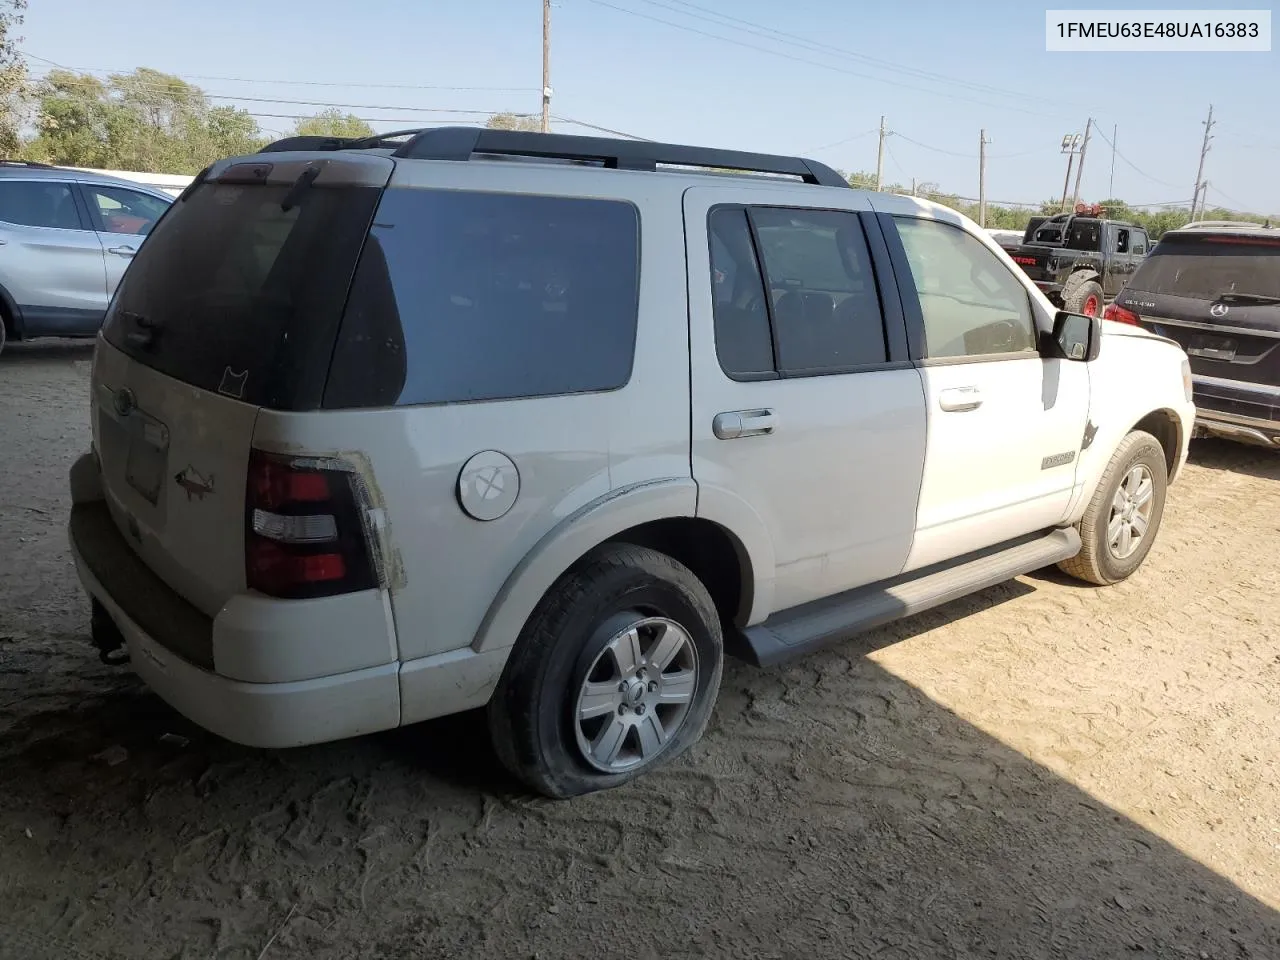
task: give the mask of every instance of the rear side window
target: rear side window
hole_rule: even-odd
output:
[[[0,180],[0,219],[11,224],[38,227],[66,229],[83,229],[70,184],[52,181],[30,181]]]
[[[120,285],[104,328],[104,338],[137,360],[173,378],[259,405],[292,409],[318,406],[341,308],[379,192],[371,187],[314,187],[302,193],[288,210],[281,208],[290,186],[206,183],[161,218],[142,245]]]
[[[1166,234],[1142,263],[1127,286],[1130,291],[1215,301],[1224,295],[1251,296],[1270,298],[1280,298],[1280,239],[1240,237],[1183,236]]]
[[[342,324],[325,395],[325,407],[362,407],[508,399],[612,390],[630,379],[636,336],[639,282],[639,218],[635,207],[623,201],[478,192],[395,188],[386,190],[361,257]]]

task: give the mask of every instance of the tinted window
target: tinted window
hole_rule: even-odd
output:
[[[1251,241],[1248,237],[1192,237],[1167,234],[1138,268],[1128,286],[1129,290],[1207,300],[1214,300],[1225,294],[1280,297],[1280,239]]]
[[[280,207],[290,187],[208,183],[201,186],[160,221],[141,246],[119,286],[104,330],[105,338],[141,362],[177,379],[259,404],[292,407],[306,381],[313,398],[301,405],[317,406],[340,312],[378,193],[377,189],[314,187],[301,193],[287,212]]]
[[[439,190],[389,189],[379,208],[354,280],[325,396],[325,406],[366,406],[487,400],[608,390],[623,386],[630,377],[636,333],[639,272],[638,215],[632,205],[617,201]]]
[[[716,350],[722,369],[734,379],[748,379],[774,375],[775,365],[766,297],[745,210],[725,207],[713,210],[709,216],[710,256]]]
[[[1130,230],[1126,228],[1116,228],[1115,232],[1114,247],[1114,252],[1120,254],[1129,253],[1131,245],[1130,242]]]
[[[1067,235],[1065,244],[1068,248],[1094,251],[1101,250],[1101,224],[1098,220],[1076,218],[1071,220]]]
[[[1131,242],[1132,252],[1136,255],[1141,255],[1147,253],[1149,246],[1149,242],[1146,233],[1141,230],[1135,229],[1131,231]]]
[[[28,181],[0,180],[0,220],[19,225],[67,229],[82,229],[70,184],[48,181]]]
[[[821,373],[886,362],[887,355],[882,314],[869,253],[857,215],[843,212],[753,208],[751,215],[755,227],[772,305],[778,352],[778,369],[784,373]]]
[[[978,356],[1035,350],[1035,326],[1026,289],[983,243],[958,228],[932,220],[900,217],[894,218],[907,256],[924,323],[928,358]]]
[[[169,205],[166,201],[137,191],[121,188],[83,184],[82,189],[92,209],[96,212],[104,232],[137,235],[147,234]]]

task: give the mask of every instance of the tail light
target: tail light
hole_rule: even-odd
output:
[[[1103,319],[1135,325],[1138,325],[1140,318],[1138,314],[1123,308],[1114,303],[1106,307],[1103,313]]]
[[[351,465],[337,459],[291,457],[254,450],[250,456],[246,497],[246,580],[249,588],[273,597],[296,598],[327,596],[373,588],[381,584],[381,566],[372,522],[373,510],[364,483]]]

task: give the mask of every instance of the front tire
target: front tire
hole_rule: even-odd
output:
[[[683,565],[658,551],[627,544],[606,544],[591,553],[560,578],[538,605],[513,649],[488,710],[493,747],[504,766],[530,788],[549,797],[564,798],[618,786],[675,758],[700,738],[711,716],[723,670],[723,640],[719,615],[705,586]]]
[[[1077,528],[1083,545],[1077,556],[1059,564],[1060,569],[1078,579],[1097,585],[1111,585],[1130,577],[1144,561],[1154,542],[1162,519],[1168,480],[1167,466],[1163,449],[1154,436],[1143,431],[1133,431],[1124,438],[1113,455]]]

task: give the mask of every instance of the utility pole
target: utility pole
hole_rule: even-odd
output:
[[[911,193],[912,196],[916,196],[917,192],[917,180],[913,176],[912,180]]]
[[[1084,167],[1087,148],[1090,137],[1092,118],[1088,118],[1083,143],[1081,146],[1079,161],[1077,165],[1076,178],[1072,204],[1072,210],[1079,203],[1082,175]]]
[[[551,0],[543,0],[542,60],[542,97],[541,132],[546,133],[550,132],[550,104],[552,91],[550,84],[550,40]]]
[[[986,155],[985,148],[988,142],[983,128],[980,132],[979,177],[979,227],[985,227],[986,207],[986,192],[985,188],[986,170]]]
[[[1116,153],[1116,145],[1118,138],[1118,124],[1113,124],[1113,136],[1111,140],[1112,151],[1108,195],[1107,199],[1114,199],[1114,176]]]
[[[882,114],[880,119],[879,134],[879,142],[877,158],[876,175],[876,192],[881,191],[882,187],[883,163],[886,137],[885,118]]]
[[[1203,175],[1206,156],[1210,149],[1210,142],[1212,138],[1210,132],[1213,125],[1213,108],[1210,104],[1207,120],[1204,123],[1205,130],[1196,178],[1196,182],[1191,211],[1191,221],[1195,223],[1197,202],[1205,189],[1206,185],[1203,179]]]

